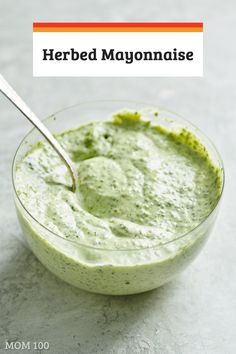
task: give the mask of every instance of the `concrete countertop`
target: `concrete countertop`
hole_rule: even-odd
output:
[[[35,342],[46,341],[50,343],[48,353],[63,354],[79,353],[84,354],[102,353],[109,354],[152,353],[169,354],[234,354],[236,350],[236,231],[236,185],[236,141],[235,137],[236,129],[235,65],[236,51],[233,39],[236,34],[236,5],[234,0],[222,1],[153,0],[148,2],[136,1],[120,1],[114,2],[103,0],[94,4],[90,1],[69,1],[53,0],[46,2],[19,0],[1,1],[0,18],[0,70],[41,118],[69,105],[86,100],[103,99],[117,99],[140,100],[158,104],[179,113],[200,127],[215,143],[222,155],[226,170],[226,187],[217,223],[207,244],[195,262],[175,280],[160,289],[144,294],[125,297],[113,297],[90,294],[65,284],[47,271],[21,241],[21,232],[17,222],[12,196],[11,177],[11,164],[16,148],[30,126],[4,98],[0,97],[0,314],[0,353],[21,351],[5,350],[5,341]],[[69,78],[32,78],[32,24],[33,20],[41,21],[204,21],[205,78]]]

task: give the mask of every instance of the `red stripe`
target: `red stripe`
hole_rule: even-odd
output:
[[[117,28],[128,27],[132,28],[139,27],[147,28],[150,27],[160,27],[164,28],[169,27],[186,27],[184,28],[193,27],[201,28],[203,27],[203,23],[199,22],[185,23],[162,23],[150,22],[146,23],[142,22],[143,23],[134,22],[130,23],[120,22],[116,22],[108,23],[110,22],[103,23],[99,22],[99,23],[94,22],[88,23],[90,22],[76,23],[78,22],[62,23],[58,22],[52,23],[48,22],[35,22],[37,23],[33,23],[33,27],[36,28],[44,28],[42,27],[52,28],[56,27],[65,28],[75,27],[86,28],[91,27],[89,28],[95,27],[100,28],[119,27]]]

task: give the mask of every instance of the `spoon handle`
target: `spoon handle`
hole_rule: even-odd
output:
[[[31,110],[28,106],[15,91],[3,77],[0,73],[0,91],[19,109],[22,113],[40,132],[45,138],[52,146],[68,167],[73,183],[72,188],[75,192],[77,179],[77,174],[73,163],[68,155],[51,133],[42,122]]]

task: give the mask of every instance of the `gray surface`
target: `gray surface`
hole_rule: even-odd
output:
[[[217,145],[224,159],[227,177],[225,192],[216,226],[204,250],[194,263],[176,280],[158,290],[145,294],[127,297],[112,297],[93,295],[71,287],[56,278],[45,269],[19,240],[21,232],[18,226],[13,203],[10,176],[11,161],[17,146],[30,126],[3,97],[0,97],[0,221],[0,324],[0,348],[4,348],[5,340],[34,341],[49,341],[51,348],[48,352],[57,354],[66,353],[107,353],[128,354],[132,353],[189,354],[234,354],[236,350],[236,268],[235,239],[236,181],[235,150],[236,141],[235,68],[236,49],[232,39],[236,34],[235,18],[236,10],[235,1],[207,1],[155,0],[147,2],[139,1],[111,1],[105,0],[93,3],[89,1],[9,1],[0,1],[0,70],[42,118],[64,107],[83,100],[113,98],[139,100],[157,103],[182,114],[203,129]],[[32,78],[32,63],[31,56],[32,46],[31,25],[33,20],[49,21],[110,20],[151,20],[156,21],[205,20],[205,78],[153,79],[101,79]]]

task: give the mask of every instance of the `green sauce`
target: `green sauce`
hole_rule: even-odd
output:
[[[112,121],[91,122],[76,129],[59,134],[57,138],[77,167],[79,179],[76,194],[70,190],[71,181],[67,169],[48,143],[40,142],[31,148],[18,165],[15,178],[17,193],[25,208],[30,211],[31,215],[49,230],[70,241],[68,246],[59,246],[47,236],[42,237],[21,214],[21,218],[33,250],[37,243],[38,256],[46,266],[54,272],[67,261],[67,270],[58,275],[65,280],[88,290],[105,293],[130,293],[148,290],[139,283],[146,280],[138,279],[134,268],[139,266],[140,278],[148,263],[151,267],[148,271],[149,277],[153,276],[154,264],[167,265],[162,275],[163,280],[171,278],[171,271],[168,267],[175,259],[179,266],[182,261],[180,254],[189,246],[193,254],[200,241],[193,248],[189,238],[176,244],[173,254],[170,244],[166,246],[160,245],[170,242],[193,229],[205,219],[214,208],[220,197],[222,186],[221,174],[213,165],[205,148],[196,137],[184,129],[177,133],[173,133],[158,126],[152,126],[149,122],[142,120],[139,113],[126,112],[117,114]],[[81,269],[86,272],[89,265],[89,272],[86,280]],[[48,251],[51,255],[51,260],[44,261]],[[123,272],[132,269],[132,274],[128,272],[123,280]],[[130,253],[127,260],[126,250],[138,250]],[[73,269],[77,272],[78,279],[74,280]],[[112,257],[107,250],[116,250]],[[165,258],[166,254],[170,255],[169,263]],[[116,277],[117,287],[113,285]],[[81,245],[89,246],[86,250]],[[149,250],[141,252],[144,248]],[[134,277],[136,281],[133,286]]]

